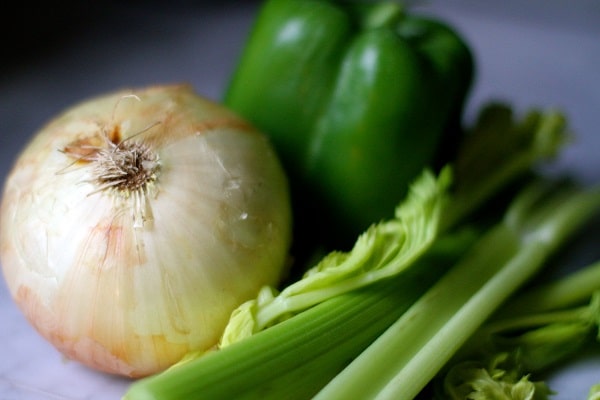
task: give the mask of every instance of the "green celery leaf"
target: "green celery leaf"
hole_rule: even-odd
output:
[[[451,399],[461,400],[465,399],[482,400],[547,400],[552,393],[544,382],[532,382],[527,375],[523,375],[510,370],[505,370],[502,364],[506,359],[505,354],[501,354],[487,367],[477,362],[464,362],[456,365],[449,372],[445,380],[444,385],[446,396]]]
[[[275,289],[268,287],[263,288],[258,297],[243,304],[234,311],[221,340],[221,347],[226,346],[324,301],[339,295],[396,275],[411,265],[430,248],[438,236],[441,215],[447,201],[448,193],[452,178],[450,168],[444,168],[437,178],[429,171],[424,171],[411,187],[407,197],[397,208],[393,219],[373,225],[358,238],[353,248],[348,252],[333,252],[326,256],[316,265],[305,273],[302,279],[293,283],[278,293]]]

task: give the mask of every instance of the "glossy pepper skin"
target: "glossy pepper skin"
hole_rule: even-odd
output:
[[[391,217],[413,179],[427,166],[434,168],[451,157],[453,144],[460,132],[460,116],[473,76],[473,58],[465,41],[449,26],[435,19],[410,15],[396,2],[350,2],[315,0],[267,0],[261,7],[226,92],[224,102],[270,136],[291,179],[295,212],[296,242],[314,240],[338,249],[352,244],[358,235],[374,222]]]

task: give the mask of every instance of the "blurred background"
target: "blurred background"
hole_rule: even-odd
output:
[[[256,10],[259,1],[207,1],[175,0],[167,1],[123,1],[88,1],[45,2],[34,6],[28,2],[17,3],[15,11],[2,13],[3,60],[0,66],[0,172],[4,173],[27,138],[47,120],[66,107],[84,98],[115,89],[158,83],[190,82],[202,94],[219,100]],[[591,67],[600,65],[600,2],[596,0],[531,0],[527,1],[429,0],[411,0],[415,9],[438,15],[453,23],[466,35],[477,55],[478,77],[471,98],[471,111],[489,98],[507,99],[520,107],[578,105],[570,113],[574,129],[584,136],[592,135],[594,111],[600,109],[600,72]],[[600,170],[600,162],[589,147],[576,155]]]
[[[0,27],[3,41],[0,68],[0,180],[2,184],[17,154],[40,127],[67,107],[87,98],[118,89],[161,83],[189,82],[204,96],[220,100],[260,1],[130,1],[73,1],[11,4],[16,10],[2,12]],[[485,102],[498,99],[509,102],[518,110],[534,107],[564,109],[575,136],[573,144],[561,155],[556,168],[569,173],[586,184],[600,183],[600,21],[600,0],[515,0],[499,1],[467,0],[411,1],[415,11],[436,15],[454,25],[473,47],[477,63],[477,75],[467,110],[467,119]],[[11,301],[3,282],[0,286],[0,399],[119,399],[128,382],[97,374],[72,363],[67,363],[28,326]],[[584,398],[591,382],[600,382],[600,354],[578,361],[570,371],[557,373],[554,381],[560,393],[555,400]],[[600,257],[597,241],[600,229],[597,224],[573,259]]]

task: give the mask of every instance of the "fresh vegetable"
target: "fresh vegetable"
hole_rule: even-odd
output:
[[[427,172],[414,184],[408,198],[398,207],[397,220],[373,225],[358,241],[350,253],[334,253],[326,257],[302,279],[279,292],[265,288],[257,299],[245,303],[233,314],[220,350],[203,355],[194,354],[164,373],[138,381],[132,385],[126,396],[127,400],[185,398],[304,399],[313,397],[353,359],[409,309],[473,243],[481,228],[465,223],[488,198],[505,190],[518,179],[530,173],[532,166],[554,154],[564,142],[565,121],[553,112],[534,111],[519,121],[502,106],[495,105],[486,108],[481,119],[469,133],[466,155],[479,148],[481,157],[478,171],[464,170],[451,187],[448,200],[437,200],[445,181],[448,169],[434,181]],[[560,240],[600,206],[600,199],[594,197],[586,209],[586,198],[591,194],[578,193],[566,196],[573,202],[561,213],[551,213],[553,202],[540,213],[531,213],[531,218],[516,218],[520,222],[531,221],[534,227],[550,227]],[[382,234],[405,219],[407,228],[395,232],[411,231],[409,223],[427,232],[436,232],[434,242],[424,247],[424,241],[412,241],[427,250],[407,265],[396,264],[405,250],[403,234]],[[499,269],[510,256],[532,253],[529,258],[539,262],[538,256],[546,256],[549,248],[519,243],[523,230],[523,224],[513,231],[504,225],[496,229],[506,248],[505,258],[492,264]],[[473,326],[499,305],[497,297],[471,322]],[[438,228],[431,230],[438,223],[414,216],[437,216],[431,205],[442,204]],[[506,141],[505,146],[481,146],[480,135],[485,135],[489,141]],[[372,278],[381,276],[389,264],[397,273],[377,281]],[[493,165],[487,161],[498,158],[495,151],[506,151],[506,157]],[[461,282],[454,282],[453,287],[446,283],[446,290],[461,292]],[[504,287],[505,291],[516,290],[519,282],[511,282]],[[477,264],[482,271],[481,280],[494,273]],[[493,129],[487,124],[503,122],[503,129]],[[553,146],[539,146],[541,135]],[[327,292],[330,284],[333,288],[329,300],[320,295]],[[369,284],[357,290],[355,283],[361,281]],[[474,261],[464,261],[471,268],[475,268]],[[447,214],[459,211],[460,217]],[[342,276],[344,280],[329,278]],[[530,275],[526,270],[521,277]],[[340,294],[345,285],[347,292]],[[345,276],[350,269],[353,275]],[[496,249],[492,247],[491,259]]]
[[[263,285],[277,285],[287,272],[291,230],[291,215],[287,179],[277,157],[266,137],[228,110],[195,94],[190,87],[173,85],[118,91],[76,105],[46,125],[21,153],[6,183],[0,216],[1,256],[4,276],[12,296],[31,324],[67,357],[107,372],[137,377],[155,373],[172,365],[187,353],[216,346],[233,309],[254,296]]]
[[[391,218],[395,207],[407,192],[409,184],[427,167],[446,164],[457,145],[462,107],[472,79],[473,61],[469,48],[460,35],[442,21],[410,14],[396,2],[352,2],[317,0],[268,0],[262,6],[224,98],[225,104],[251,121],[271,138],[290,177],[295,218],[294,257],[303,257],[314,245],[347,250],[359,234],[374,222]]]
[[[600,341],[600,260],[575,272],[549,282],[531,286],[504,304],[498,312],[478,330],[456,355],[435,381],[438,398],[461,399],[487,393],[494,388],[513,389],[527,386],[529,394],[535,393],[535,398],[543,398],[552,392],[543,382],[534,382],[533,377],[541,378],[544,372],[573,356],[587,345]],[[510,399],[499,395],[492,399]]]
[[[557,110],[530,109],[521,116],[515,114],[514,110],[506,103],[493,102],[483,105],[472,128],[467,129],[456,158],[453,162],[456,180],[451,207],[445,215],[444,226],[450,227],[462,222],[474,210],[478,210],[487,201],[496,202],[495,196],[502,197],[502,188],[510,187],[535,171],[538,166],[551,162],[571,139],[565,116]],[[493,205],[483,208],[484,213],[494,209]],[[481,213],[476,217],[481,218]]]
[[[504,400],[548,400],[553,393],[544,382],[532,382],[527,375],[516,374],[505,370],[504,362],[508,359],[503,354],[485,367],[476,362],[462,364],[448,376],[448,387],[445,393],[441,395],[439,399],[448,399],[459,400],[471,398],[477,399]]]
[[[333,252],[326,256],[315,266],[306,272],[303,278],[289,285],[279,292],[270,287],[264,287],[256,300],[248,301],[234,312],[221,340],[222,346],[241,340],[299,312],[334,297],[399,274],[405,269],[411,266],[429,249],[438,237],[439,224],[447,199],[447,192],[451,179],[449,170],[444,170],[437,179],[428,171],[424,172],[411,189],[407,198],[396,210],[395,218],[372,226],[360,236],[350,252]]]
[[[435,284],[383,334],[327,385],[314,399],[346,399],[350,397],[376,399],[413,399],[446,363],[504,301],[539,271],[544,264],[589,218],[600,210],[600,189],[584,190],[541,183],[527,187],[513,202],[501,223],[490,229],[456,265]]]

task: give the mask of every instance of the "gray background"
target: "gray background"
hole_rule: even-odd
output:
[[[258,3],[250,1],[193,2],[178,1],[158,2],[127,1],[88,4],[61,2],[35,8],[17,5],[17,11],[2,16],[3,60],[0,66],[0,175],[2,182],[19,151],[41,125],[70,105],[89,97],[116,89],[160,83],[188,82],[208,98],[219,99],[244,41]],[[554,170],[569,173],[586,184],[600,183],[600,142],[598,128],[600,118],[600,0],[522,1],[432,0],[417,2],[417,9],[440,16],[455,25],[468,39],[477,57],[478,73],[467,111],[467,119],[486,101],[498,99],[509,101],[518,111],[533,106],[564,109],[569,118],[576,139],[557,161]],[[10,299],[5,286],[0,284],[0,399],[118,399],[127,386],[125,381],[97,374],[74,363],[66,362],[28,326]],[[579,359],[567,369],[556,373],[552,381],[560,393],[555,400],[585,398],[589,385],[600,380],[600,356],[597,351],[593,355]],[[598,242],[600,227],[597,220],[567,259],[573,266],[600,257]]]

